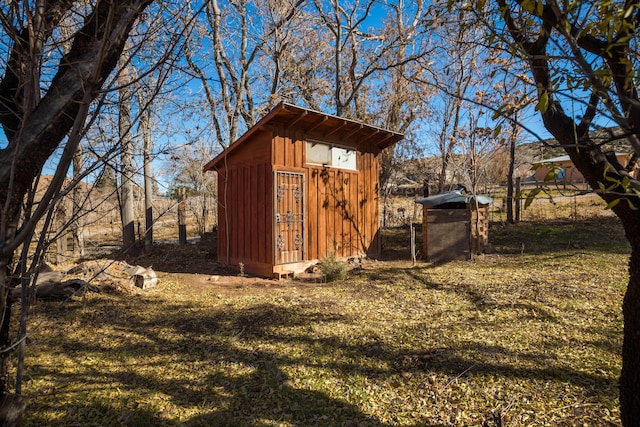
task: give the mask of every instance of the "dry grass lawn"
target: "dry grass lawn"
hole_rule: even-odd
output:
[[[492,229],[492,241],[497,253],[468,262],[457,262],[436,266],[422,262],[412,268],[407,260],[367,261],[349,273],[347,280],[325,284],[306,278],[281,282],[233,277],[207,280],[212,271],[205,252],[190,245],[190,267],[181,273],[176,265],[153,263],[161,278],[159,288],[135,295],[107,291],[64,303],[36,303],[29,320],[33,332],[28,342],[24,393],[30,402],[23,420],[25,426],[59,425],[106,426],[130,425],[247,426],[594,426],[619,424],[617,379],[619,374],[622,325],[621,302],[627,279],[627,248],[620,228],[610,219],[587,224],[541,224]],[[391,230],[386,244],[397,246],[408,239],[406,229]]]

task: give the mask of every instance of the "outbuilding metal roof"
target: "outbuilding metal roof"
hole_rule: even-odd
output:
[[[455,190],[424,198],[420,199],[415,202],[428,207],[433,207],[451,203],[456,203],[475,204],[477,199],[478,205],[488,205],[493,203],[493,199],[486,196],[476,196],[464,194],[459,190]]]

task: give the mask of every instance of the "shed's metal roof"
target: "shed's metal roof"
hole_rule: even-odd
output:
[[[486,196],[478,196],[474,199],[473,195],[462,194],[461,190],[455,190],[424,198],[420,199],[415,202],[428,207],[434,207],[449,203],[456,203],[475,204],[476,199],[479,205],[487,205],[493,203],[493,199]]]

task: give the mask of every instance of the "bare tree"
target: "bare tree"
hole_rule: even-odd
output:
[[[449,175],[450,166],[463,141],[463,130],[467,125],[470,119],[468,113],[473,112],[473,108],[465,107],[465,100],[473,96],[474,86],[482,80],[478,66],[481,62],[481,50],[474,42],[480,29],[462,25],[462,12],[454,12],[459,16],[451,16],[444,14],[439,6],[435,5],[430,12],[436,16],[436,29],[438,36],[438,45],[435,51],[438,58],[438,64],[427,63],[425,67],[426,73],[426,85],[436,87],[439,94],[431,98],[433,115],[432,119],[433,129],[437,129],[436,134],[437,146],[440,158],[440,170],[438,174],[438,191],[443,192],[451,182]]]
[[[425,57],[430,51],[420,44],[426,28],[423,2],[419,1],[411,8],[405,7],[402,2],[397,5],[389,6],[388,16],[389,24],[371,28],[368,23],[372,16],[372,11],[376,2],[372,0],[347,2],[336,0],[321,2],[313,0],[324,31],[328,31],[329,48],[326,52],[331,52],[329,73],[332,77],[333,95],[327,102],[334,107],[336,115],[363,120],[371,117],[367,107],[372,101],[370,96],[373,79],[378,78],[385,72]],[[412,15],[406,20],[405,14]]]
[[[118,77],[119,93],[118,104],[118,133],[120,144],[120,204],[122,227],[122,251],[127,252],[133,251],[136,241],[134,203],[134,181],[135,167],[133,162],[134,142],[132,137],[131,104],[133,95],[132,91],[130,65],[130,54],[125,47],[120,63]]]
[[[375,100],[370,120],[376,120],[382,127],[404,133],[408,132],[429,115],[429,100],[433,92],[431,88],[421,83],[419,77],[423,72],[421,64],[416,60],[407,61],[408,53],[416,50],[427,53],[431,47],[429,38],[420,32],[418,27],[423,23],[425,12],[423,2],[416,2],[415,8],[407,8],[402,0],[391,7],[390,13],[382,33],[384,38],[397,40],[398,47],[391,49],[385,54],[389,57],[384,61],[395,66],[380,74],[378,88],[369,101]],[[379,157],[380,173],[380,182],[383,205],[383,226],[386,221],[387,200],[392,190],[390,183],[393,174],[398,172],[400,160],[407,160],[408,157],[422,154],[419,146],[413,137],[409,137],[399,144],[386,148]]]
[[[216,189],[217,183],[215,175],[203,172],[202,163],[203,159],[209,159],[213,157],[214,153],[212,148],[205,138],[198,138],[190,143],[180,148],[172,155],[167,172],[172,178],[170,194],[176,197],[179,189],[184,189],[188,199],[187,208],[191,213],[196,221],[198,232],[202,234],[210,230],[212,224],[207,223],[211,212],[215,212],[217,205]]]
[[[73,188],[72,195],[72,202],[71,229],[73,237],[73,249],[75,257],[84,255],[83,219],[81,215],[81,212],[84,201],[85,192],[81,190],[81,186],[79,184]],[[79,182],[80,182],[83,171],[83,155],[82,146],[79,145],[73,159],[73,180]]]
[[[234,0],[223,2],[211,0],[206,3],[202,19],[195,23],[198,29],[185,52],[189,67],[200,81],[204,91],[206,107],[218,141],[223,148],[237,139],[239,131],[252,126],[260,115],[276,98],[280,83],[280,68],[287,44],[287,26],[297,17],[304,0],[285,2],[269,0],[260,1]],[[254,8],[266,12],[257,16],[251,12]]]
[[[80,0],[51,0],[47,2],[5,2],[0,8],[0,25],[3,33],[0,39],[9,42],[2,51],[5,57],[0,61],[0,120],[7,142],[0,151],[0,280],[2,284],[0,291],[0,394],[3,398],[0,417],[3,425],[11,425],[23,407],[24,400],[7,396],[10,389],[7,361],[13,345],[10,333],[11,301],[8,290],[21,283],[26,290],[47,243],[46,234],[58,201],[93,169],[77,174],[65,185],[67,174],[82,139],[100,111],[109,92],[105,87],[112,85],[110,79],[134,25],[153,0],[100,1],[92,3]],[[46,189],[35,197],[38,180],[47,161],[53,162],[55,172]],[[144,17],[147,28],[171,16],[167,8],[158,8]],[[38,243],[35,258],[28,259],[30,242],[35,239]],[[145,39],[143,27],[137,30],[135,46]],[[36,226],[44,220],[43,232],[36,237]],[[112,156],[115,151],[113,146],[99,157]],[[18,343],[24,343],[25,330],[21,319],[21,337]],[[27,304],[27,294],[23,291],[23,304]],[[19,374],[15,391],[20,392]],[[60,155],[52,158],[53,153],[60,149]],[[25,316],[28,311],[24,306],[22,311]]]
[[[153,143],[151,129],[151,110],[150,108],[142,113],[140,120],[140,125],[143,142],[143,172],[145,211],[144,249],[147,254],[152,253],[153,241],[153,225],[154,221],[153,214],[153,182],[152,168],[151,164],[153,159]]]

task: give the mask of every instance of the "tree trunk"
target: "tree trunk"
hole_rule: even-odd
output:
[[[620,405],[622,426],[636,426],[640,421],[640,213],[635,213],[625,217],[621,217],[627,238],[631,244],[632,250],[629,265],[629,280],[623,302],[623,309],[624,327],[622,357],[622,369],[620,379]]]
[[[119,136],[121,147],[121,208],[122,230],[122,250],[127,253],[134,248],[136,239],[135,230],[134,197],[133,196],[134,187],[133,178],[134,173],[133,160],[133,142],[131,136],[131,124],[130,109],[131,93],[128,68],[127,54],[123,54],[120,62],[121,71],[118,77],[118,82],[121,86],[119,93],[120,97],[118,106],[119,116],[118,122],[119,128]]]
[[[9,298],[9,294],[11,286],[11,275],[9,269],[9,265],[11,265],[11,259],[3,257],[0,261],[0,292],[0,300],[2,303],[3,311],[0,315],[1,322],[0,325],[0,396],[5,396],[7,391],[7,365],[9,352],[4,350],[11,344],[9,333],[9,328],[11,313],[11,302]]]
[[[72,202],[73,206],[71,222],[71,229],[73,237],[73,254],[77,257],[84,255],[83,220],[81,212],[84,201],[82,196],[86,193],[81,185],[77,185],[73,188],[72,195]],[[79,146],[73,158],[73,176],[74,180],[78,178],[82,172],[83,155],[81,146]]]
[[[513,201],[514,205],[514,209],[515,217],[514,219],[516,223],[520,222],[521,216],[521,198],[519,195],[521,192],[521,181],[520,177],[516,177],[515,180],[515,197]]]
[[[178,224],[179,244],[187,244],[186,219],[186,203],[185,201],[186,197],[185,192],[185,188],[181,187],[179,190],[178,216]]]
[[[2,302],[3,311],[0,315],[0,391],[0,425],[9,427],[18,426],[20,418],[26,407],[27,401],[24,397],[17,395],[12,395],[8,394],[8,362],[11,351],[4,351],[11,345],[10,328],[10,323],[12,303],[10,298],[11,276],[9,269],[11,262],[11,257],[1,257],[0,262],[0,298]]]
[[[144,252],[148,254],[152,253],[153,243],[153,180],[151,167],[153,143],[150,131],[150,112],[146,111],[142,114],[140,127],[142,128],[144,148],[143,154],[144,168],[144,182],[145,204],[145,222],[144,245]]]
[[[89,106],[102,92],[103,85],[113,70],[122,51],[124,43],[136,20],[152,0],[95,1],[85,8],[87,14],[77,20],[79,28],[67,38],[66,50],[60,58],[51,60],[46,58],[55,47],[51,36],[59,31],[70,11],[79,12],[75,1],[11,2],[12,16],[30,16],[29,20],[15,19],[3,20],[2,26],[5,30],[17,24],[16,32],[11,35],[13,41],[3,50],[0,83],[0,124],[6,136],[6,143],[0,151],[0,406],[0,425],[16,425],[25,406],[24,397],[7,395],[10,376],[6,366],[11,347],[10,324],[11,302],[8,298],[9,291],[24,274],[24,268],[12,272],[14,256],[21,245],[29,246],[36,225],[54,206],[87,121]],[[56,172],[37,204],[25,196],[31,191],[34,180],[42,171],[45,164],[53,156]],[[46,69],[46,79],[41,81],[42,69]],[[31,204],[23,210],[25,202]]]
[[[438,193],[444,193],[446,186],[446,179],[449,157],[449,153],[447,152],[442,154],[442,162],[440,171],[438,177]]]
[[[513,210],[514,212],[514,190],[513,175],[510,169],[508,174],[507,183],[507,191],[505,204],[506,208],[506,217],[507,223],[511,224],[515,224]]]
[[[515,148],[516,144],[515,129],[512,129],[512,137],[510,138],[509,153],[509,163],[507,179],[507,201],[506,205],[507,223],[511,224],[515,223],[513,212],[514,202],[514,184],[513,184],[515,165]]]

